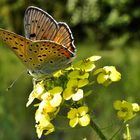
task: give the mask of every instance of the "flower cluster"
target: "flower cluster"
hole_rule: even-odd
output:
[[[140,106],[136,103],[131,103],[124,100],[123,101],[117,100],[114,102],[114,106],[115,110],[119,111],[117,113],[118,118],[124,121],[125,122],[135,117],[136,113],[136,112],[140,111]]]
[[[72,66],[63,70],[61,70],[53,74],[53,76],[39,82],[35,85],[33,90],[30,95],[27,104],[28,107],[34,100],[34,99],[38,99],[40,103],[33,105],[38,108],[37,109],[35,115],[36,126],[36,131],[39,138],[40,138],[43,133],[46,135],[54,131],[55,131],[55,127],[53,123],[52,122],[56,117],[59,112],[60,112],[62,107],[64,108],[65,107],[67,111],[66,115],[69,120],[69,123],[70,127],[74,127],[79,124],[82,126],[86,126],[90,124],[90,118],[88,106],[86,102],[86,95],[85,97],[88,88],[84,88],[89,85],[94,84],[92,76],[98,74],[97,78],[97,82],[102,84],[104,85],[108,85],[112,82],[114,82],[120,80],[120,73],[115,69],[116,68],[111,66],[107,66],[103,68],[96,69],[96,71],[94,71],[96,67],[95,62],[96,61],[100,59],[100,56],[93,56],[86,59],[82,60],[79,61]]]

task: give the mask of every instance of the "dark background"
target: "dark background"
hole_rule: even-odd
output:
[[[56,20],[66,22],[70,27],[73,33],[75,40],[75,45],[78,51],[76,61],[80,59],[94,55],[102,55],[102,60],[98,62],[98,66],[111,65],[115,65],[122,75],[121,81],[106,88],[99,85],[93,88],[95,90],[93,95],[89,98],[89,106],[93,108],[94,114],[93,118],[95,122],[99,124],[105,134],[110,137],[119,129],[120,123],[116,117],[116,113],[113,109],[112,103],[117,99],[140,103],[140,25],[140,0],[0,0],[0,27],[14,32],[24,36],[24,27],[23,23],[24,13],[27,7],[31,5],[37,6],[51,14]],[[32,90],[32,78],[25,72],[21,75],[25,68],[14,54],[2,42],[0,45],[0,140],[33,140],[37,139],[34,124],[34,117],[35,109],[32,105],[28,108],[25,107],[29,94]],[[99,140],[99,139],[95,132],[89,127],[78,127],[72,130],[67,128],[64,130],[59,129],[54,133],[46,137],[42,136],[41,140],[49,139],[54,140],[75,140],[73,139],[81,140],[85,138],[88,140]],[[139,113],[137,117],[130,122],[130,126],[132,137],[132,139],[136,140],[140,138],[140,128]],[[6,90],[13,81],[19,77],[14,86],[7,92]],[[62,125],[62,118],[59,118],[55,123],[60,127],[66,125]],[[122,132],[118,136],[113,139],[123,139]]]

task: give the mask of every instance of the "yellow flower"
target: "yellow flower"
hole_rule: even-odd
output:
[[[97,78],[97,82],[100,84],[104,84],[102,85],[107,86],[113,82],[119,81],[121,79],[121,75],[116,69],[114,66],[105,66],[105,67],[97,69],[94,73],[94,75],[97,75],[98,74]]]
[[[88,58],[83,60],[78,61],[73,67],[76,69],[81,70],[86,72],[90,72],[91,71],[96,67],[94,63],[96,61],[100,59],[102,57],[98,56],[92,56]]]
[[[61,104],[62,100],[61,94],[63,90],[63,88],[61,87],[54,87],[53,89],[48,91],[41,96],[42,100],[50,101],[49,102],[52,107],[57,107]]]
[[[75,70],[71,72],[70,72],[68,76],[68,77],[72,79],[72,78],[75,79],[87,79],[89,77],[89,73],[86,72],[81,70]]]
[[[72,101],[77,101],[83,98],[83,90],[81,89],[80,88],[88,84],[88,80],[86,79],[79,80],[75,79],[70,79],[67,84],[67,88],[64,90],[63,94],[63,98],[66,100],[68,100],[72,98],[74,100]]]
[[[57,108],[52,106],[49,101],[44,100],[40,102],[39,104],[38,111],[41,113],[45,113],[43,114],[48,113],[55,112]]]
[[[40,117],[39,122],[38,120],[38,124],[36,124],[35,128],[36,126],[36,130],[38,137],[39,138],[40,138],[44,130],[46,131],[45,135],[49,135],[48,134],[53,132],[55,130],[53,125],[50,121],[50,119],[48,115],[41,114]]]
[[[77,108],[79,109],[73,108],[69,111],[67,116],[68,118],[69,119],[70,119],[69,125],[72,127],[75,127],[78,123],[82,126],[87,126],[90,122],[90,117],[88,113],[87,115],[88,111],[88,107],[87,106],[83,106],[81,107]]]
[[[35,119],[36,123],[38,123],[42,120],[42,116],[44,118],[45,117],[49,122],[50,120],[50,116],[46,113],[43,112],[43,110],[37,109],[35,115]]]
[[[114,103],[114,107],[117,111],[118,109],[117,115],[119,119],[126,121],[131,119],[137,114],[133,113],[139,111],[139,107],[137,103],[137,106],[136,103],[134,104],[128,102],[123,100],[124,101],[116,100]]]
[[[40,97],[44,92],[45,90],[43,82],[40,82],[35,85],[33,90],[29,96],[28,101],[26,105],[27,108],[31,103],[32,103],[35,98],[41,99],[40,98]]]

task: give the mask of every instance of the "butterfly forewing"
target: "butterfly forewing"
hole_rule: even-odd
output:
[[[31,42],[30,40],[26,39],[26,38],[16,34],[12,32],[10,32],[6,30],[0,28],[0,39],[2,39],[7,45],[20,59],[28,68],[27,64],[28,66],[27,60],[28,62],[27,57],[27,52],[28,46]]]
[[[56,22],[49,14],[42,10],[36,7],[31,6],[28,8],[27,9],[25,13],[24,21],[25,29],[25,36],[30,39],[33,40],[53,40],[54,37],[58,29],[58,26]]]

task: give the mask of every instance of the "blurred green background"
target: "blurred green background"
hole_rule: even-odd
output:
[[[66,22],[70,27],[73,33],[75,40],[75,45],[78,51],[76,61],[80,59],[94,55],[102,55],[102,60],[98,62],[98,66],[109,65],[115,65],[122,75],[121,81],[106,88],[99,85],[93,86],[94,94],[88,100],[89,106],[93,108],[94,114],[93,119],[102,129],[105,134],[111,137],[119,128],[120,124],[116,117],[116,113],[113,109],[112,105],[114,100],[119,99],[124,99],[128,101],[140,103],[140,0],[56,0],[0,0],[0,27],[17,33],[24,36],[24,28],[23,21],[25,9],[31,5],[37,6],[51,14],[56,20]],[[0,43],[0,140],[33,140],[37,139],[34,126],[34,118],[35,108],[31,106],[28,108],[25,107],[28,97],[32,89],[32,78],[25,72],[21,75],[25,68],[14,54],[2,43]],[[46,137],[42,136],[41,140],[49,139],[54,140],[81,140],[85,138],[88,140],[100,140],[94,131],[89,127],[82,128],[78,127],[72,130],[68,129],[64,131],[59,129],[54,133]],[[132,135],[132,139],[136,140],[140,139],[140,122],[139,115],[129,123]],[[20,77],[9,91],[5,91],[13,81],[20,76]],[[60,126],[66,126],[61,123],[62,119],[60,118],[55,122]],[[118,136],[113,139],[117,140],[122,140],[122,131]]]

